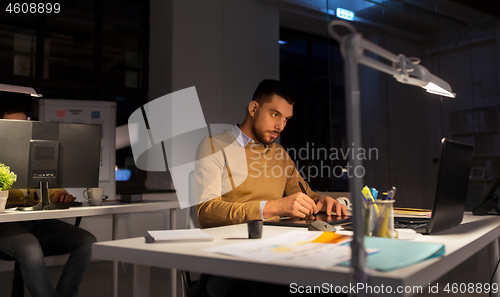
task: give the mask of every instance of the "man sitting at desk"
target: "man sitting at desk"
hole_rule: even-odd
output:
[[[50,219],[46,220],[0,223],[0,252],[15,258],[19,265],[24,282],[31,296],[50,297],[77,296],[79,285],[83,278],[84,273],[91,259],[91,248],[96,239],[90,232],[59,220]],[[54,290],[43,259],[44,255],[57,255],[65,253],[71,253],[69,258],[60,277],[56,288]],[[35,202],[35,190],[10,190],[7,204],[25,204]],[[63,189],[49,189],[49,195],[52,202],[70,202],[76,199]],[[4,111],[1,116],[5,119],[27,120],[26,114],[22,109],[12,108]]]
[[[258,86],[248,107],[246,117],[240,125],[235,125],[231,130],[204,139],[198,147],[195,169],[195,196],[201,203],[197,207],[198,222],[202,228],[242,223],[247,221],[274,218],[285,216],[304,218],[324,210],[327,214],[348,215],[345,206],[334,199],[325,195],[320,197],[312,191],[297,171],[295,165],[282,146],[273,142],[280,135],[293,113],[294,100],[290,91],[284,84],[275,80],[264,80]],[[287,287],[221,277],[210,277],[206,287],[210,296],[261,296],[267,293],[276,296],[289,296]],[[299,184],[303,185],[305,194]]]
[[[282,216],[299,217],[303,218],[325,210],[327,214],[348,215],[345,206],[334,199],[325,195],[320,197],[312,191],[300,175],[292,161],[282,146],[273,142],[280,135],[293,113],[294,100],[290,91],[284,84],[275,80],[264,80],[258,86],[248,107],[246,117],[240,125],[235,125],[231,130],[204,139],[198,148],[195,174],[197,199],[203,202],[197,206],[198,221],[201,227],[211,227],[242,223],[251,220],[275,218]],[[236,140],[246,156],[247,166],[231,165],[230,147]],[[303,185],[307,195],[302,192],[299,184]]]

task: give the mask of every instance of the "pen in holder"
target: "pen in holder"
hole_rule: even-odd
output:
[[[375,201],[364,201],[365,219],[365,224],[366,236],[372,236],[390,238],[394,238],[394,221],[393,204],[395,200],[377,200]]]

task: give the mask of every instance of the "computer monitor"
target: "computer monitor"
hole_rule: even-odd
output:
[[[0,162],[10,167],[17,176],[17,181],[12,185],[12,189],[40,188],[40,182],[45,182],[50,187],[70,188],[93,187],[98,187],[99,181],[99,171],[101,148],[101,125],[11,120],[0,120]]]

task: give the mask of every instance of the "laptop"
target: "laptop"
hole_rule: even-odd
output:
[[[443,138],[441,144],[440,162],[439,167],[433,208],[431,218],[427,226],[420,222],[414,222],[414,224],[398,223],[408,221],[408,218],[400,217],[395,217],[395,228],[411,228],[419,233],[426,234],[435,234],[456,226],[460,224],[464,215],[468,185],[472,162],[473,146]]]

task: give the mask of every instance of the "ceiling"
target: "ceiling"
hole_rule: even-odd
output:
[[[340,7],[354,11],[356,16],[354,22],[358,29],[375,30],[424,43],[439,39],[443,42],[451,43],[478,35],[492,34],[500,18],[493,15],[500,9],[491,7],[494,1],[446,0],[318,0],[279,0],[280,10],[280,20],[281,26],[300,31],[326,36],[326,28],[325,24],[328,11],[331,18],[335,17],[335,8]],[[436,38],[438,34],[445,35],[450,40],[444,40],[442,36]],[[488,14],[481,11],[486,10]]]
[[[448,0],[453,2],[473,9],[500,19],[500,5],[498,5],[498,1],[496,0],[484,0],[480,1],[462,0]]]

